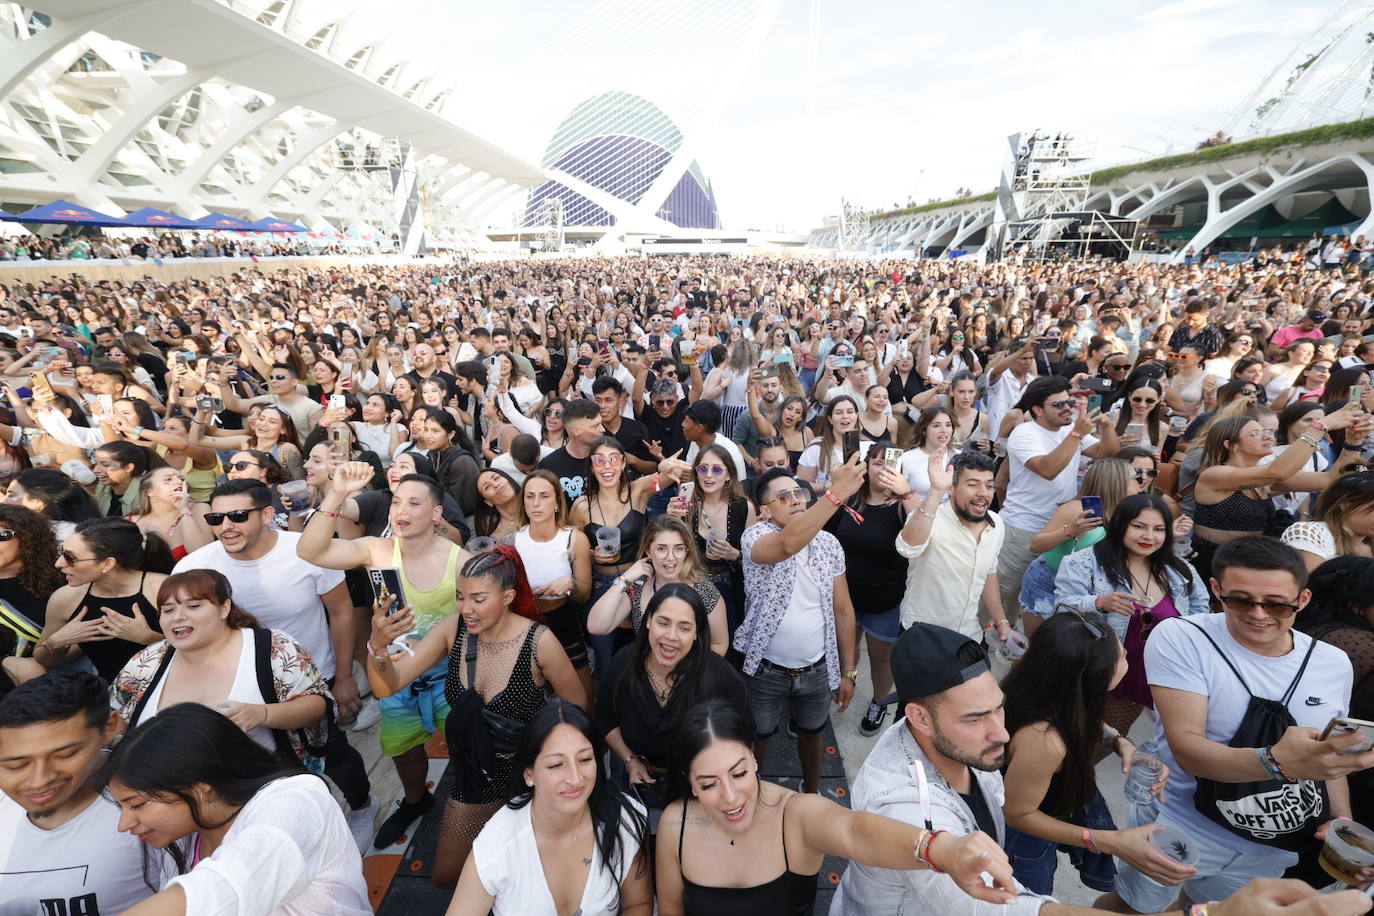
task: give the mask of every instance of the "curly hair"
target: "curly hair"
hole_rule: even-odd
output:
[[[45,600],[66,581],[55,565],[59,547],[51,523],[42,515],[17,504],[0,503],[0,526],[13,531],[18,537],[21,567],[16,579],[23,588],[39,599]]]

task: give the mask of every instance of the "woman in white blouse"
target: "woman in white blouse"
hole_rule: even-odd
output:
[[[233,913],[239,916],[372,916],[358,850],[342,812],[322,780],[268,752],[225,715],[197,702],[174,704],[129,733],[115,748],[100,776],[106,793],[120,809],[119,829],[137,837],[151,849],[163,851],[160,872],[148,870],[159,892],[123,913],[127,916]]]
[[[553,699],[527,724],[515,756],[514,770],[524,787],[486,823],[473,845],[446,916],[551,916],[573,912],[586,916],[650,916],[653,906],[653,887],[643,846],[648,834],[644,807],[621,792],[604,773],[605,745],[584,711],[572,704]]]
[[[1321,494],[1313,520],[1294,523],[1283,532],[1281,539],[1301,553],[1309,571],[1338,555],[1374,556],[1374,471],[1359,471],[1343,475]]]

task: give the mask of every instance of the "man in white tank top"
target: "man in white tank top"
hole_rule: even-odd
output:
[[[98,676],[83,672],[57,671],[25,683],[0,701],[0,914],[111,914],[123,912],[154,893],[143,879],[140,844],[136,837],[118,831],[119,809],[88,785],[91,778],[104,762],[103,746],[114,736],[117,719],[110,709],[108,688]]]

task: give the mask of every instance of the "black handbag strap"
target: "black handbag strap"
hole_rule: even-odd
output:
[[[1253,699],[1254,695],[1238,670],[1226,654],[1201,625],[1185,618],[1185,622],[1196,628],[1213,647],[1221,658],[1235,675],[1249,696]],[[1295,692],[1317,643],[1316,639],[1310,639],[1309,647],[1293,680],[1280,701],[1282,705],[1286,706]]]
[[[170,664],[175,650],[171,645],[167,644],[164,654],[158,666],[135,705],[131,715],[128,720],[128,729],[136,727],[145,708],[156,686],[164,676]]]
[[[476,664],[477,660],[478,641],[472,633],[464,628],[464,636],[466,644],[465,659],[468,681],[467,689],[475,693]]]

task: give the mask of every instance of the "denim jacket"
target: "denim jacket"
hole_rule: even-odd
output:
[[[1055,603],[1066,603],[1081,611],[1095,610],[1094,603],[1097,596],[1123,590],[1111,582],[1099,563],[1094,549],[1084,549],[1071,554],[1061,562],[1055,582]],[[1175,605],[1181,617],[1210,612],[1208,590],[1198,574],[1191,566],[1187,566],[1190,578],[1186,579],[1172,568],[1166,567],[1166,574]],[[1106,617],[1119,638],[1124,640],[1131,617],[1125,614],[1105,613]],[[1190,582],[1192,590],[1188,592]]]

